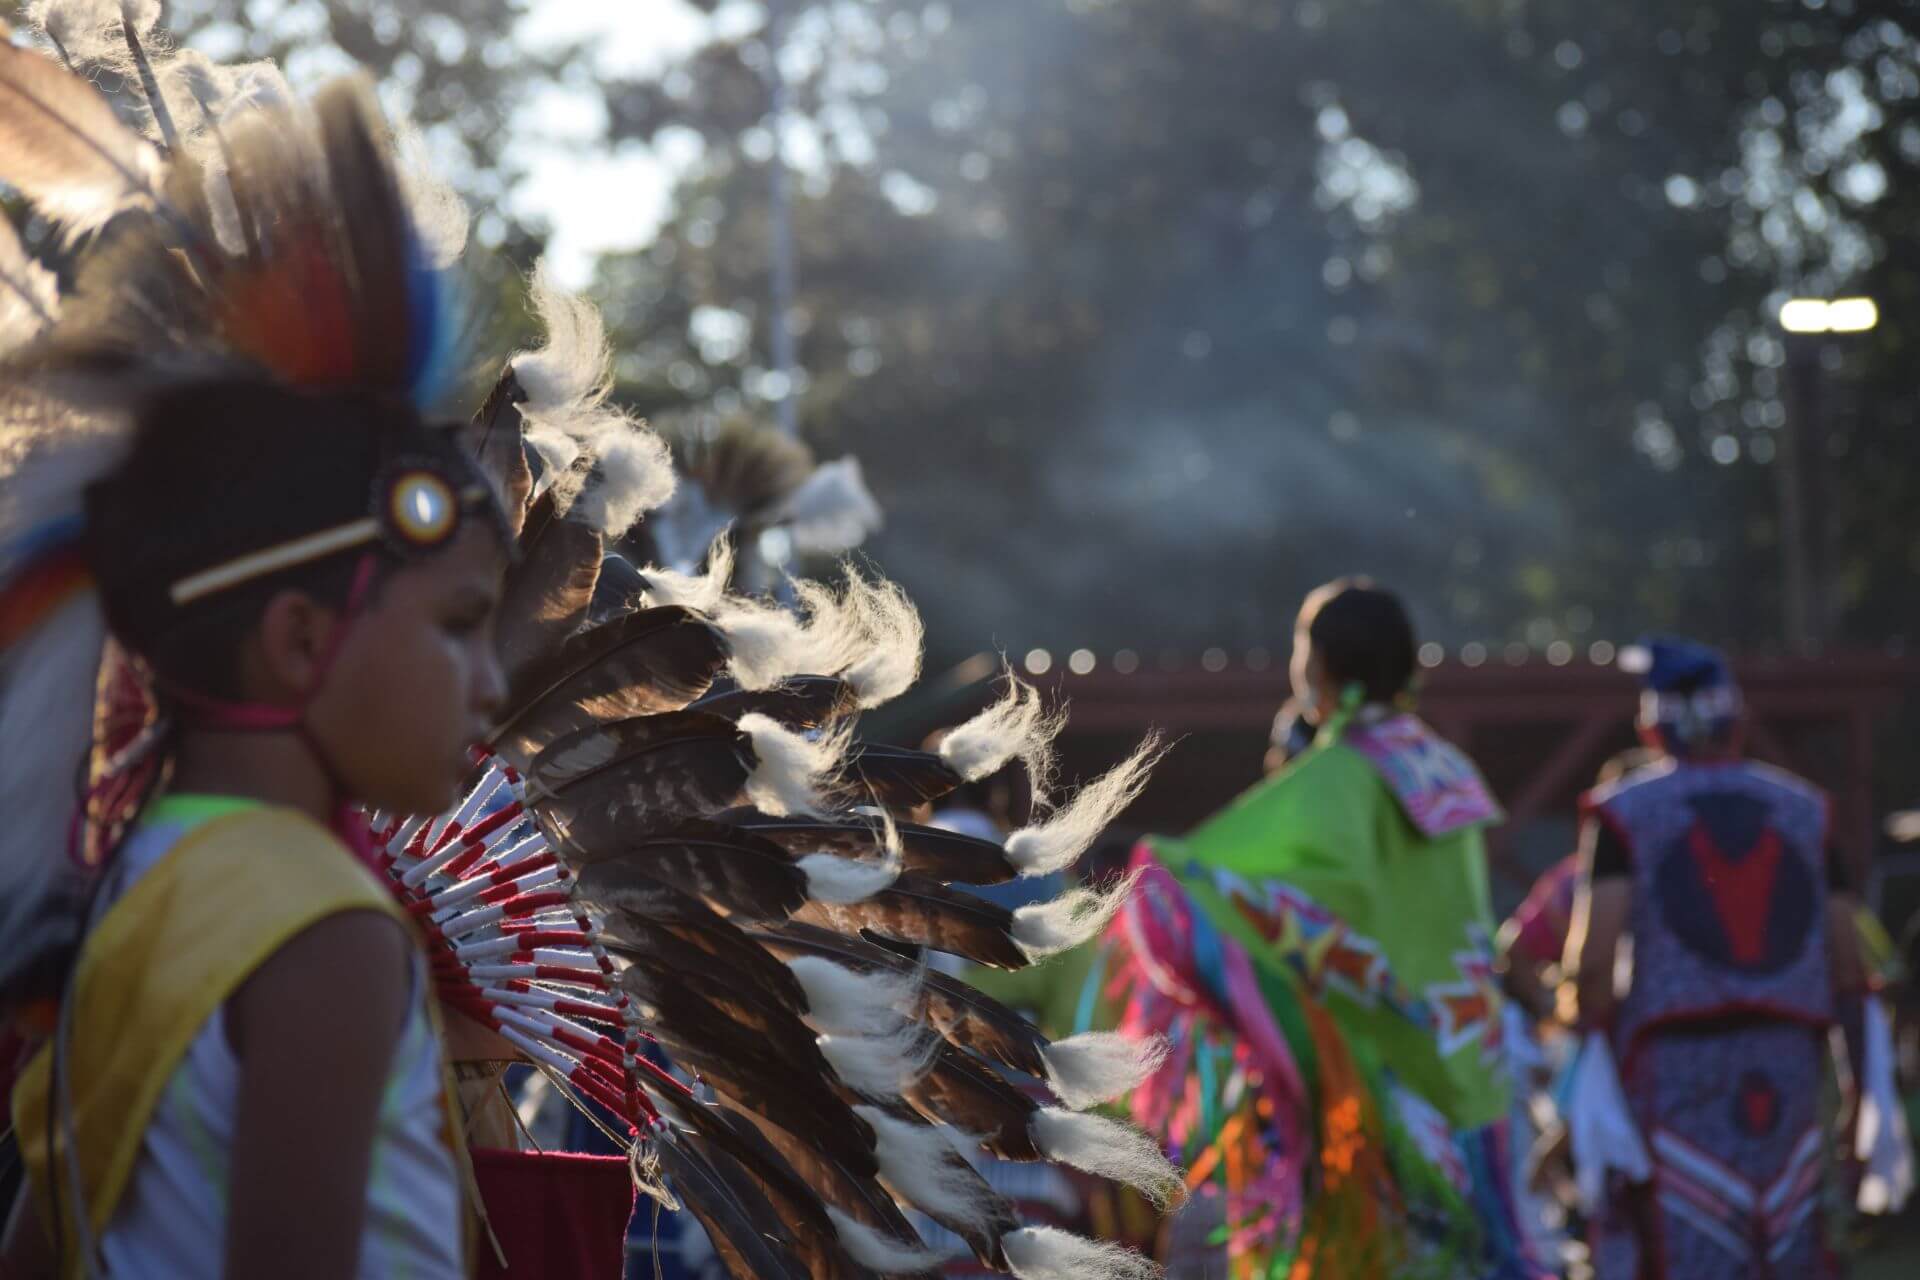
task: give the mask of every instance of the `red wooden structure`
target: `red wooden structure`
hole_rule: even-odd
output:
[[[1490,843],[1503,900],[1518,894],[1550,859],[1571,848],[1574,802],[1606,757],[1635,743],[1636,682],[1609,664],[1514,654],[1518,660],[1444,661],[1424,671],[1421,713],[1478,761],[1510,816]],[[1094,661],[1083,650],[1068,671],[1054,658],[1037,680],[1071,701],[1073,712],[1061,743],[1065,776],[1088,776],[1118,758],[1152,725],[1179,739],[1127,821],[1138,831],[1184,831],[1258,779],[1273,716],[1289,692],[1281,658],[1231,662],[1215,650],[1201,662]],[[1809,659],[1748,659],[1735,663],[1749,709],[1748,750],[1826,786],[1835,803],[1835,836],[1860,884],[1879,839],[1875,792],[1876,738],[1908,695],[1920,689],[1920,660],[1886,655],[1852,654]],[[928,728],[952,721],[982,698],[997,662],[982,655],[948,673],[939,708],[919,707]]]

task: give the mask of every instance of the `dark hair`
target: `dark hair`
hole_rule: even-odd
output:
[[[1297,629],[1305,632],[1327,675],[1338,689],[1358,683],[1368,702],[1390,703],[1409,686],[1416,667],[1416,642],[1411,622],[1398,598],[1364,577],[1336,579],[1310,592],[1297,618]]]
[[[235,658],[240,644],[274,594],[293,585],[328,604],[344,605],[355,567],[369,549],[381,555],[381,576],[398,561],[392,550],[376,542],[309,562],[182,606],[173,604],[169,588],[181,578],[241,556],[370,515],[377,474],[395,459],[418,460],[466,481],[476,473],[452,433],[427,426],[410,404],[393,397],[343,391],[303,393],[242,373],[176,387],[156,394],[137,409],[131,451],[121,467],[87,491],[88,553],[112,633],[167,680],[212,697],[238,696]]]

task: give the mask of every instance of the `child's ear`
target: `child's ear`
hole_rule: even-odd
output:
[[[268,601],[253,632],[251,661],[244,664],[249,684],[260,686],[249,691],[249,699],[286,705],[297,703],[311,691],[320,676],[320,665],[338,614],[305,592],[289,588],[274,594]]]

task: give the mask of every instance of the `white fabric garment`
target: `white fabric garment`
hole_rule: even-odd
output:
[[[159,1098],[126,1189],[99,1245],[109,1276],[147,1280],[204,1280],[222,1275],[232,1145],[240,1067],[229,1045],[222,1008],[201,1027]],[[458,1175],[442,1134],[443,1099],[440,1051],[424,1006],[427,984],[423,964],[416,963],[409,1014],[379,1106],[357,1277],[366,1280],[407,1277],[411,1280],[458,1280],[465,1275],[458,1256],[462,1232]],[[116,858],[114,897],[153,867],[189,827],[163,820],[137,830]]]
[[[1646,1182],[1652,1175],[1650,1156],[1626,1102],[1611,1049],[1604,1035],[1589,1031],[1574,1064],[1559,1110],[1567,1123],[1579,1203],[1589,1216],[1598,1212],[1604,1200],[1608,1171],[1618,1170],[1632,1183]]]
[[[1857,1199],[1858,1210],[1867,1214],[1897,1214],[1905,1205],[1914,1187],[1913,1151],[1896,1081],[1892,1036],[1888,1016],[1880,997],[1872,996],[1865,1001],[1865,1018],[1860,1113],[1856,1134],[1855,1154],[1865,1167]]]

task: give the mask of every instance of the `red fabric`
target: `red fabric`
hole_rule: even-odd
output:
[[[476,1177],[491,1226],[511,1267],[503,1271],[483,1229],[476,1240],[477,1276],[486,1280],[617,1280],[623,1274],[626,1230],[636,1196],[624,1157],[476,1149],[471,1152]]]
[[[1535,882],[1526,898],[1510,918],[1509,925],[1515,932],[1514,946],[1535,964],[1558,963],[1565,949],[1578,877],[1578,855],[1570,855],[1552,867]]]

